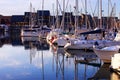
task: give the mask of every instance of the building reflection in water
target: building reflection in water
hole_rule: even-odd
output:
[[[46,41],[47,40],[41,39],[38,37],[22,37],[22,39],[21,39],[24,46],[25,46],[25,50],[26,49],[36,48],[38,50],[36,51],[45,50],[49,50],[49,46]]]
[[[9,40],[10,37],[8,32],[0,32],[0,47],[1,47],[5,44],[11,43],[10,42],[10,38]]]
[[[30,63],[32,63],[32,58],[36,58],[35,57],[38,51],[38,56],[40,51],[42,55],[41,54],[42,58],[43,61],[43,50],[49,50],[49,46],[45,40],[43,39],[39,39],[39,37],[20,37],[22,38],[22,42],[25,48],[25,50],[30,50]]]
[[[41,66],[42,69],[42,72],[41,71],[42,75],[41,76],[42,76],[42,80],[44,80],[44,78],[45,76],[44,76],[44,52],[45,50],[49,50],[49,46],[48,43],[46,42],[46,40],[43,39],[41,39],[39,37],[22,37],[22,42],[25,47],[25,49],[30,50],[30,64],[32,64],[33,58],[35,58],[38,57],[39,60],[36,61],[41,61],[36,64]],[[41,59],[41,60],[40,59]],[[40,64],[41,63],[41,64]]]

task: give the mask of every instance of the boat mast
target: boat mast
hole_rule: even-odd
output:
[[[116,23],[116,18],[115,20],[116,12],[116,4],[114,2],[113,13],[113,19],[114,17],[113,22],[113,28],[117,28]]]
[[[54,17],[54,4],[52,5],[53,9],[53,17],[52,22],[53,30],[55,28]]]
[[[64,26],[65,28],[64,24],[65,12],[65,0],[63,0],[63,13],[62,11],[63,19],[63,24],[62,25],[64,31]]]
[[[100,0],[100,28],[102,28],[102,0]]]
[[[72,15],[70,15],[70,25],[72,28],[72,20],[71,19]],[[71,11],[71,4],[70,6],[70,13]]]
[[[98,15],[97,26],[98,27],[100,28],[100,24],[99,17],[99,0],[98,1]]]
[[[29,21],[29,25],[32,30],[32,3],[30,3],[30,10]]]
[[[88,29],[87,20],[87,0],[85,0],[85,25]]]
[[[58,0],[56,0],[56,12],[57,10],[56,19],[56,27],[57,29],[59,25],[58,22]]]
[[[43,12],[44,8],[44,0],[42,0],[42,22],[41,26],[43,27],[43,23],[44,11]]]
[[[109,24],[108,26],[109,20],[109,10],[110,0],[108,0],[108,13],[107,24],[107,31],[109,26]]]
[[[76,0],[75,3],[75,37],[77,33],[78,21],[78,16],[77,18],[78,14],[78,0]]]

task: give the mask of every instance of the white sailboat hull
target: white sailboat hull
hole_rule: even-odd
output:
[[[56,39],[52,42],[55,43],[56,43],[58,47],[63,47],[67,44],[67,40],[65,38],[61,37],[61,38]]]
[[[36,30],[32,30],[26,29],[28,30],[21,30],[21,37],[39,37],[39,35],[37,31]]]
[[[115,54],[119,52],[119,50],[118,49],[114,50],[105,50],[101,49],[93,48],[93,50],[98,57],[105,63],[111,63],[111,57]]]
[[[66,49],[71,49],[75,50],[79,49],[77,50],[82,49],[92,49],[93,44],[83,44],[85,45],[80,44],[70,45],[72,44],[68,43],[63,47]]]
[[[77,40],[72,40],[71,42],[66,44],[64,48],[67,49],[86,49],[93,50],[93,45],[94,45],[96,41],[94,40],[79,40],[75,39]],[[99,45],[102,46],[106,44],[103,44],[103,41],[98,41]]]

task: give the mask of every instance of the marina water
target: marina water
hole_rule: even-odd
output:
[[[85,52],[84,50],[80,51],[81,50],[75,51],[71,51],[73,50],[67,51],[66,52],[63,48],[59,48],[55,46],[49,46],[45,40],[37,38],[24,38],[24,39],[16,35],[12,36],[8,35],[7,36],[1,37],[0,42],[0,80],[92,80],[96,79],[96,80],[100,79],[109,80],[119,80],[119,76],[118,75],[114,73],[109,71],[109,65],[103,64],[102,63],[98,57],[91,51],[87,51]]]

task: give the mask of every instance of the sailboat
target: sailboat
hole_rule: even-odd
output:
[[[21,37],[39,37],[38,31],[37,33],[38,28],[34,28],[35,25],[34,20],[35,22],[34,17],[35,17],[33,12],[32,11],[32,4],[30,2],[30,6],[29,19],[29,27],[27,28],[22,28],[21,31]]]
[[[98,57],[105,63],[111,63],[111,56],[112,56],[117,53],[119,52],[120,46],[116,45],[117,46],[112,46],[101,48],[101,49],[93,47],[93,50]]]
[[[113,41],[112,41],[107,44],[108,45],[101,48],[99,48],[100,46],[99,47],[93,46],[93,50],[98,57],[105,63],[111,63],[111,57],[115,54],[119,52],[120,48],[120,36],[119,38],[120,32],[118,31],[116,36]],[[102,4],[102,1],[101,2]],[[101,4],[101,6],[102,6],[102,5]]]
[[[65,2],[65,0],[63,0],[63,14],[62,12],[63,18],[61,24],[61,25],[59,28],[58,21],[58,5],[59,1],[57,0],[56,1],[57,12],[56,19],[56,26],[57,28],[52,30],[50,33],[50,34],[47,35],[47,39],[46,37],[48,43],[50,43],[50,45],[53,44],[57,44],[58,47],[64,47],[67,42],[67,37],[63,34],[64,20],[65,12],[64,14],[65,10],[64,12]]]
[[[38,32],[40,38],[46,38],[47,36],[51,30],[52,29],[48,27],[47,24],[44,24],[44,16],[45,18],[44,14],[46,14],[44,8],[44,0],[42,0],[42,9],[41,14],[43,14],[39,17],[42,17],[38,19],[38,25],[40,28],[40,30]],[[40,20],[42,21],[39,21]],[[41,22],[41,23],[40,24],[40,22]]]
[[[81,33],[80,30],[78,34],[78,29],[77,30],[78,25],[77,21],[78,9],[78,0],[76,0],[76,6],[75,11],[76,9],[75,23],[75,36],[78,37],[72,40],[70,40],[70,42],[65,45],[64,48],[67,49],[88,49],[92,50],[93,48],[93,46],[96,41],[100,43],[102,46],[101,42],[102,43],[104,42],[98,39],[100,39],[102,35],[100,34],[104,31],[101,29],[96,29],[91,31],[88,27],[88,29],[81,29]],[[86,11],[88,10],[85,10],[86,15],[85,19],[86,17],[85,21],[86,19],[85,23],[86,22],[85,28],[87,25],[87,15]],[[85,4],[86,3],[88,2],[85,0]],[[76,35],[79,34],[81,36]]]
[[[99,45],[97,46],[94,45],[93,48],[93,50],[100,59],[103,60],[104,63],[111,63],[111,57],[120,51],[120,38],[119,37],[120,33],[119,30],[114,40],[109,42],[110,43],[106,44],[106,46],[99,48],[100,46]]]

